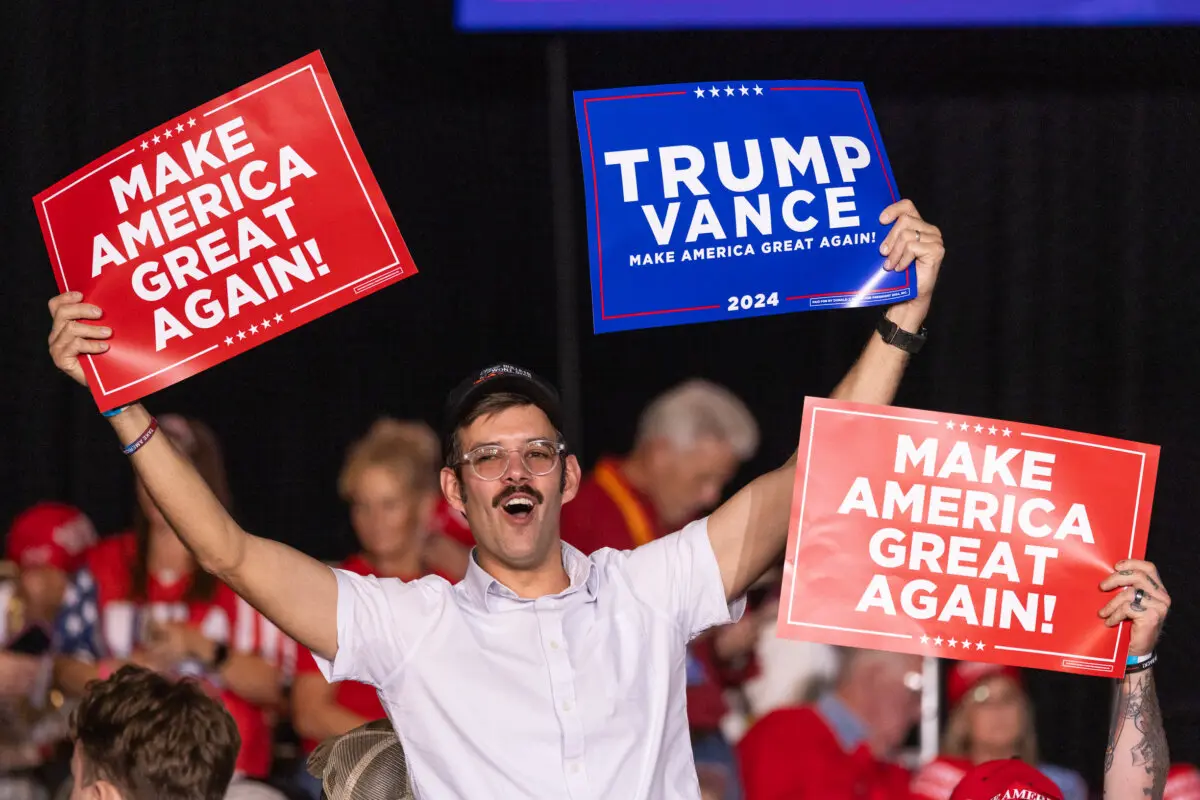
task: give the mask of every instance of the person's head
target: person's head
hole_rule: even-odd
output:
[[[661,520],[666,526],[677,527],[689,522],[717,505],[726,486],[742,462],[754,456],[759,440],[758,427],[753,416],[741,400],[725,388],[707,381],[695,379],[680,384],[654,399],[640,415],[632,456],[644,473],[646,480],[642,490],[648,494]]]
[[[834,686],[837,695],[868,728],[869,744],[874,752],[883,758],[902,745],[913,727],[920,719],[920,696],[922,684],[922,658],[918,655],[861,649],[843,649]]]
[[[1063,792],[1056,784],[1031,765],[1018,759],[1000,759],[986,762],[976,766],[963,776],[952,793],[950,800],[1006,800],[1010,798],[1021,798],[1025,800],[1064,800]]]
[[[452,392],[448,401],[444,444],[445,464],[440,477],[446,501],[465,514],[481,556],[510,571],[528,571],[545,565],[550,558],[558,559],[560,506],[574,497],[581,477],[577,460],[566,449],[557,394],[552,387],[528,371],[509,365],[496,365],[471,377]]]
[[[76,508],[63,503],[41,502],[18,515],[11,525],[6,538],[5,557],[18,567],[17,590],[30,618],[41,621],[52,621],[61,602],[70,574],[80,567],[86,550],[96,541],[96,532],[89,518]]]
[[[182,454],[189,459],[218,499],[227,509],[231,506],[232,499],[220,445],[213,431],[201,421],[174,414],[164,414],[158,418],[160,435],[165,434]],[[134,510],[134,530],[138,545],[136,562],[133,568],[133,597],[145,597],[149,579],[149,550],[161,547],[176,548],[184,547],[146,490],[141,480],[135,478],[136,503]],[[210,598],[215,586],[215,579],[201,570],[193,570],[188,600]]]
[[[979,761],[997,757],[1018,757],[1029,763],[1037,763],[1036,735],[1030,701],[1022,686],[1020,672],[1016,668],[987,663],[957,662],[951,667],[947,681],[947,700],[950,711],[942,743],[942,754]]]
[[[386,418],[376,422],[364,436],[349,448],[338,482],[339,494],[349,503],[352,526],[363,549],[369,556],[382,559],[398,557],[421,549],[437,499],[439,446],[436,434],[429,426],[419,422],[403,422]]]
[[[175,681],[145,669],[126,665],[105,680],[92,682],[71,717],[73,787],[69,800],[221,800],[232,778],[241,742],[236,724],[224,707],[192,681]]]

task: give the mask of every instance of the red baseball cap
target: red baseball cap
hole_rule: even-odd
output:
[[[950,669],[947,679],[947,701],[951,710],[956,709],[967,694],[982,682],[993,677],[1007,677],[1019,686],[1023,686],[1020,670],[1011,666],[978,662],[956,662]]]
[[[22,568],[48,566],[72,573],[80,566],[83,555],[96,540],[96,532],[89,518],[76,508],[62,503],[42,502],[17,515],[6,537],[5,557]]]
[[[965,774],[952,794],[950,800],[1028,800],[1064,800],[1061,788],[1035,768],[1017,759],[1005,759],[986,762],[975,767]]]
[[[1168,775],[1163,796],[1164,800],[1200,800],[1200,770],[1190,764],[1179,763],[1171,765]]]

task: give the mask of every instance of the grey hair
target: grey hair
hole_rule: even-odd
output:
[[[710,437],[729,444],[739,459],[745,461],[753,457],[759,445],[759,429],[754,417],[744,403],[733,393],[724,387],[702,379],[691,379],[659,395],[643,411],[639,421],[636,439],[638,444],[654,438],[664,438],[683,449],[692,448],[701,438]]]

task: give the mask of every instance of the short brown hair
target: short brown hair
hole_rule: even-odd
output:
[[[339,495],[349,501],[360,475],[368,467],[379,466],[388,470],[409,490],[422,493],[438,491],[438,442],[436,433],[424,422],[405,422],[385,417],[376,421],[364,436],[349,447],[338,481]]]
[[[445,454],[446,466],[452,468],[458,481],[461,501],[466,502],[466,492],[462,477],[462,469],[464,452],[460,432],[478,419],[500,413],[511,408],[530,406],[538,406],[529,398],[520,394],[509,392],[497,392],[485,396],[464,415],[456,428],[451,432]],[[566,486],[566,473],[565,462],[567,450],[560,456],[560,490]],[[561,444],[565,444],[565,438],[562,432],[555,429],[556,440]]]
[[[90,683],[86,694],[71,716],[71,737],[80,749],[83,774],[78,777],[85,786],[103,780],[113,785],[128,800],[222,800],[233,775],[241,743],[236,724],[220,702],[208,695],[192,680],[173,681],[154,672],[135,666],[124,666],[107,679]]]

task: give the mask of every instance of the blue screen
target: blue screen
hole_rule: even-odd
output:
[[[816,27],[1076,25],[1155,25],[1200,23],[1200,0],[981,0],[457,0],[457,26],[467,30],[533,30],[749,27]]]

